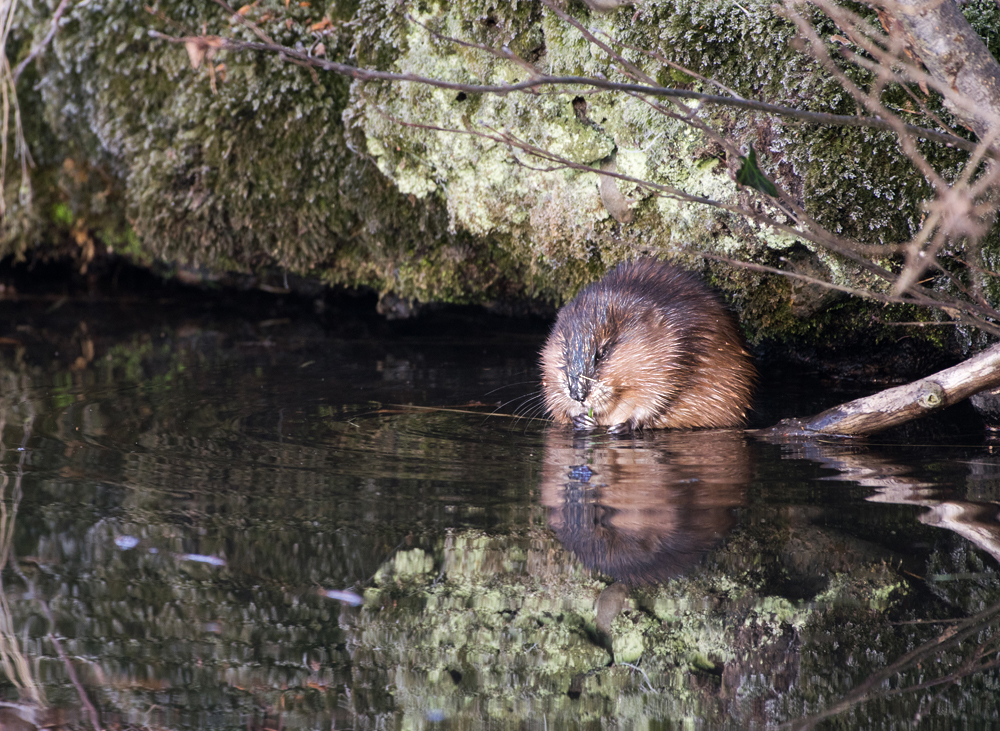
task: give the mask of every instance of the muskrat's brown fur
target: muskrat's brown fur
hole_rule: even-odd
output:
[[[694,275],[650,258],[619,265],[601,280],[587,287],[562,309],[541,354],[544,400],[555,421],[585,428],[604,426],[615,432],[644,428],[715,428],[739,426],[744,422],[756,374],[733,320],[709,289]]]

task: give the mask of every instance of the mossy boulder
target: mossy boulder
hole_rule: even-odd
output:
[[[420,301],[481,302],[529,297],[558,303],[622,258],[649,253],[705,270],[704,253],[771,264],[802,244],[719,208],[686,202],[624,180],[615,185],[629,208],[627,217],[610,212],[593,169],[613,159],[620,174],[723,203],[753,205],[754,192],[736,186],[734,154],[672,115],[678,110],[626,95],[579,87],[506,95],[469,94],[412,83],[365,82],[303,68],[271,53],[220,52],[194,69],[183,45],[163,38],[207,34],[259,41],[249,24],[236,22],[219,5],[161,2],[149,7],[119,0],[101,5],[77,4],[68,9],[51,46],[22,78],[18,90],[35,168],[31,204],[19,194],[20,176],[9,161],[0,255],[71,250],[83,263],[110,250],[147,263],[160,259],[233,272],[271,268]],[[262,0],[241,10],[241,15],[276,43],[359,66],[471,84],[505,84],[526,79],[529,73],[512,55],[549,73],[626,79],[618,65],[577,30],[538,2],[290,3]],[[661,63],[663,56],[746,97],[817,111],[854,114],[854,102],[812,58],[793,48],[794,27],[766,0],[666,0],[599,14],[573,2],[565,10],[597,37],[619,39],[623,57],[660,83],[713,92],[715,87]],[[700,115],[746,150],[752,143],[765,170],[829,229],[869,244],[892,245],[907,240],[919,225],[930,190],[887,133],[855,128],[823,128],[761,114],[705,107]],[[828,316],[829,299],[797,300],[787,282],[713,263],[710,278],[730,293],[752,336],[814,334]],[[22,5],[6,51],[15,62],[46,32],[55,2]],[[879,287],[855,265],[806,249],[813,263],[839,284]],[[1000,9],[985,0],[965,4],[968,17],[981,30],[1000,26]],[[960,169],[962,154],[928,144],[924,153],[946,174]],[[505,141],[505,136],[556,154],[576,167],[536,158]],[[982,250],[988,270],[998,248],[995,233]]]

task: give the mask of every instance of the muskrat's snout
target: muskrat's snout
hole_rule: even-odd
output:
[[[564,371],[566,380],[567,392],[572,400],[583,403],[590,393],[594,374],[592,349],[586,338],[580,337],[572,340],[564,356],[566,363]]]
[[[578,374],[566,373],[568,392],[573,400],[583,403],[589,394],[590,390],[589,381]]]

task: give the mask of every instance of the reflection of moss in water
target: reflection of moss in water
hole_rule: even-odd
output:
[[[585,574],[546,532],[532,531],[502,538],[469,531],[446,538],[435,552],[417,548],[398,553],[380,569],[377,584],[365,594],[365,607],[345,624],[355,663],[366,666],[371,685],[387,684],[407,727],[419,727],[429,718],[445,718],[455,723],[491,721],[505,727],[545,714],[550,724],[579,724],[614,717],[620,721],[691,720],[740,728],[794,717],[831,702],[928,635],[926,627],[894,627],[889,614],[900,612],[907,597],[895,570],[874,558],[835,578],[816,601],[797,604],[770,592],[751,568],[779,547],[755,543],[751,535],[740,533],[698,572],[632,593],[630,602],[611,625],[611,643],[618,665],[608,665],[609,656],[594,633],[594,603],[603,585]],[[902,718],[921,700],[918,693],[892,703]],[[780,532],[765,531],[761,534],[780,539]]]
[[[109,379],[121,380],[127,383],[143,384],[145,388],[153,392],[163,389],[181,373],[185,370],[184,359],[191,354],[176,348],[173,342],[164,343],[158,345],[144,337],[133,337],[131,343],[114,345],[109,349],[104,363],[98,362],[95,366],[99,373]],[[157,372],[150,372],[155,363]]]
[[[490,537],[472,531],[445,538],[435,569],[426,571],[427,554],[419,549],[398,553],[378,574],[379,585],[367,592],[365,608],[348,625],[349,642],[361,640],[353,660],[374,670],[390,684],[399,708],[413,724],[435,711],[448,717],[515,719],[545,710],[563,715],[572,705],[567,693],[574,676],[608,664],[609,654],[593,642],[593,603],[602,585],[586,576],[545,532],[531,531],[509,538]],[[411,570],[415,562],[426,569],[418,576]]]
[[[908,591],[907,585],[898,579],[891,568],[884,566],[871,566],[867,571],[856,571],[849,574],[839,573],[831,577],[830,585],[827,590],[817,595],[816,600],[840,606],[857,606],[864,609],[879,611],[887,610]]]
[[[435,717],[462,724],[515,728],[545,715],[552,728],[616,720],[639,724],[666,720],[741,728],[787,718],[829,703],[929,634],[925,626],[892,626],[889,614],[903,611],[896,572],[875,562],[837,578],[819,601],[797,604],[775,595],[738,567],[755,566],[776,549],[742,532],[691,575],[637,592],[612,626],[611,642],[620,664],[613,667],[595,632],[594,603],[605,584],[584,572],[544,528],[522,528],[502,537],[468,529],[425,540],[384,560],[360,609],[344,608],[304,591],[312,578],[332,575],[345,547],[336,545],[338,523],[355,521],[317,496],[302,505],[300,525],[280,515],[276,505],[306,496],[283,493],[267,504],[258,484],[200,509],[198,499],[175,504],[162,493],[171,485],[168,479],[128,506],[134,523],[105,519],[86,530],[57,532],[58,541],[34,547],[57,574],[85,568],[53,602],[71,653],[93,657],[99,670],[84,672],[102,707],[144,724],[149,704],[171,698],[160,718],[166,725],[196,718],[202,727],[232,726],[228,713],[258,714],[264,705],[285,708],[285,728],[330,726],[318,720],[343,708],[342,727],[421,727]],[[175,554],[188,550],[217,553],[229,561],[223,570],[177,559]],[[140,539],[140,546],[126,553],[114,548],[114,538],[123,532]],[[910,694],[893,712],[904,718],[920,696]],[[45,508],[49,523],[79,519]],[[19,617],[31,611],[31,601],[21,596],[15,609]],[[190,519],[209,532],[204,538],[183,527]],[[58,671],[45,682],[68,691]],[[71,694],[49,694],[72,704]]]
[[[546,714],[551,723],[578,723],[618,714],[626,697],[642,696],[641,675],[621,667],[607,667],[610,657],[595,637],[594,604],[603,584],[588,577],[547,533],[531,531],[519,537],[505,538],[466,533],[446,539],[440,566],[417,581],[407,567],[427,555],[397,556],[380,571],[382,585],[366,593],[366,608],[347,631],[369,649],[354,660],[380,668],[411,723],[437,712],[452,720],[489,717],[502,724]],[[642,667],[658,681],[684,677],[685,659],[665,651],[660,621],[640,610],[627,610],[614,622],[612,644],[620,662],[635,662],[642,656]],[[695,649],[687,653],[693,665],[701,657]],[[406,598],[421,596],[416,606]],[[399,612],[389,606],[408,608]]]

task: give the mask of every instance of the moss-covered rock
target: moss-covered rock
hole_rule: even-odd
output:
[[[71,6],[52,45],[18,87],[35,162],[33,206],[19,206],[15,171],[9,168],[1,253],[21,255],[38,243],[88,259],[110,249],[140,260],[164,259],[244,272],[266,266],[421,301],[480,302],[528,296],[559,302],[621,258],[652,252],[704,269],[703,252],[773,264],[797,242],[721,209],[688,203],[625,180],[616,184],[631,203],[631,222],[621,223],[606,209],[595,173],[542,161],[504,142],[504,134],[593,169],[613,156],[621,174],[727,204],[753,204],[754,192],[738,189],[731,175],[739,162],[718,143],[642,99],[580,87],[501,96],[469,94],[411,83],[363,82],[311,71],[263,52],[220,53],[195,69],[182,46],[154,34],[215,34],[256,41],[255,33],[213,4],[159,3],[152,7],[120,1]],[[366,67],[466,83],[506,84],[528,78],[526,67],[504,56],[506,49],[549,73],[628,80],[612,59],[541,3],[520,1],[292,3],[262,0],[242,12],[276,43]],[[662,0],[599,15],[574,2],[566,9],[590,31],[622,42],[621,55],[660,83],[713,91],[713,87],[659,62],[667,57],[743,96],[818,111],[854,114],[854,102],[812,58],[792,48],[793,26],[766,0]],[[700,115],[744,150],[753,144],[766,171],[827,228],[869,244],[888,245],[906,241],[919,225],[929,188],[887,133],[855,128],[821,128],[756,113],[705,107]],[[824,303],[793,309],[787,283],[765,284],[761,274],[712,266],[712,281],[729,290],[753,335],[814,335],[824,327]],[[45,30],[54,2],[22,6],[7,52],[16,61]],[[820,252],[818,263],[836,283],[860,287],[881,286],[857,267]],[[985,30],[1000,24],[1000,9],[981,0],[964,6],[972,23]],[[946,175],[960,170],[962,154],[927,144],[925,154]],[[995,234],[982,251],[987,263],[997,257]],[[889,91],[888,105],[907,103]]]

